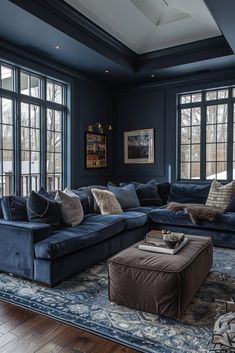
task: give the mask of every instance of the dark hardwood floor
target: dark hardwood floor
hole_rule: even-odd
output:
[[[117,344],[113,342],[87,332],[59,322],[57,321],[4,302],[0,301],[0,353],[58,353],[137,353],[137,351]]]

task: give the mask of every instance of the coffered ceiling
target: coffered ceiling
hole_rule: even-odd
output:
[[[134,51],[139,54],[179,45],[212,37],[222,35],[213,18],[202,0],[64,0],[70,5],[103,29]]]

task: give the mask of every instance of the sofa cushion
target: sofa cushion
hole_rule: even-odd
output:
[[[140,205],[136,192],[135,187],[133,184],[129,184],[126,186],[122,187],[108,186],[108,190],[112,192],[116,197],[120,204],[123,210],[131,207],[136,207],[140,206]]]
[[[3,218],[4,218],[2,209],[2,205],[1,204],[2,198],[0,198],[0,219]]]
[[[28,217],[31,222],[44,223],[49,224],[53,226],[59,226],[61,222],[61,218],[60,205],[56,202],[46,198],[32,191],[28,200],[27,201],[27,211]]]
[[[162,201],[158,193],[157,189],[151,186],[145,185],[136,187],[136,192],[141,206],[158,206],[162,205]]]
[[[143,207],[139,206],[140,207],[135,207],[126,209],[125,212],[140,212],[148,215],[150,212],[154,210],[159,208],[160,207],[152,206],[147,206]]]
[[[1,203],[3,215],[5,220],[12,221],[28,221],[27,210],[26,206],[27,202],[28,201],[24,198],[19,196],[5,196],[4,198],[3,196]]]
[[[103,241],[119,233],[124,230],[126,225],[124,218],[120,215],[111,215],[103,216],[96,214],[92,214],[85,217],[82,223],[76,227],[63,228],[53,231],[51,236],[35,245],[35,254],[37,258],[53,259],[69,254]]]
[[[197,224],[192,223],[190,218],[188,214],[183,211],[179,211],[175,212],[165,208],[159,209],[154,210],[149,213],[149,218],[160,226],[169,225],[175,226],[190,227],[218,230],[226,230],[231,232],[235,231],[235,214],[228,212],[212,221],[205,220],[201,220],[197,222]],[[209,236],[209,231],[208,234]]]
[[[140,227],[144,225],[148,222],[148,215],[144,213],[140,212],[128,211],[130,212],[125,212],[121,215],[124,217],[126,226],[125,228],[128,229],[132,229]]]
[[[202,185],[187,183],[174,183],[171,187],[170,191],[169,200],[171,202],[188,203],[192,203],[205,204],[207,199],[210,187],[210,185]]]
[[[228,205],[226,208],[225,212],[235,212],[235,196],[233,196]]]
[[[83,212],[86,214],[97,212],[100,212],[99,208],[95,200],[91,191],[91,189],[94,189],[107,190],[107,187],[102,185],[92,185],[88,186],[81,187],[76,191],[82,191],[86,193],[89,200],[89,212]]]
[[[54,199],[56,192],[53,193],[55,193],[54,196],[52,192],[50,193],[49,193],[42,187],[41,187],[38,192],[38,194],[50,200],[54,200]]]

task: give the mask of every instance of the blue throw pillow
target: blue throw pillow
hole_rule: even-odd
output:
[[[210,187],[210,185],[209,184],[205,185],[182,183],[176,183],[171,186],[171,189],[169,199],[170,202],[189,203],[205,204],[206,203]]]
[[[158,193],[157,189],[151,186],[145,185],[141,185],[136,188],[136,192],[141,206],[160,206],[162,205],[162,201]]]
[[[29,221],[34,222],[41,223],[45,223],[49,224],[53,226],[59,226],[61,222],[61,218],[60,205],[56,202],[42,196],[33,191],[32,191],[27,202],[27,212]]]
[[[91,193],[90,189],[89,192],[84,191],[80,190],[72,190],[75,194],[79,196],[83,209],[84,214],[94,213],[93,212],[93,198],[91,194]]]
[[[235,196],[233,196],[225,210],[225,212],[235,212]]]
[[[4,219],[8,221],[28,221],[27,211],[27,207],[26,206],[27,202],[25,198],[18,196],[5,196],[4,198],[3,196],[1,203]]]
[[[108,186],[108,190],[112,192],[116,197],[120,204],[122,209],[133,208],[131,207],[136,207],[140,206],[140,205],[137,194],[135,188],[136,187],[132,184],[129,184],[128,186],[122,187]]]
[[[41,187],[38,192],[38,194],[50,200],[54,200],[53,193],[55,197],[56,191],[54,193],[54,191],[50,193],[49,193],[42,187]]]

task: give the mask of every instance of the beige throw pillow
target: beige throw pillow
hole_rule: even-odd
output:
[[[207,206],[217,207],[221,208],[225,210],[228,204],[235,193],[235,181],[233,181],[225,185],[222,184],[216,180],[213,180],[210,189],[206,203]]]
[[[100,211],[102,215],[111,214],[119,214],[123,212],[122,208],[121,208],[120,204],[113,193],[107,190],[93,189],[91,189],[91,191],[99,207]]]
[[[82,221],[84,217],[83,209],[81,203],[80,198],[75,195],[73,196],[69,196],[65,193],[61,191],[58,190],[55,197],[55,201],[57,201],[61,206],[61,212],[63,220],[66,224],[73,227],[79,225]]]

